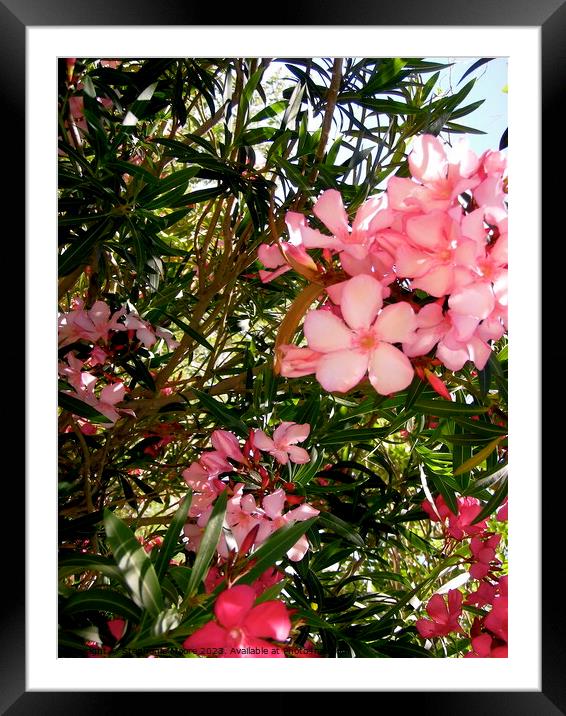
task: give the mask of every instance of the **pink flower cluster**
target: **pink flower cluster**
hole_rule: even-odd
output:
[[[318,510],[304,502],[290,510],[287,506],[303,500],[294,495],[288,495],[285,488],[291,492],[294,486],[279,479],[277,469],[272,477],[261,463],[261,451],[271,454],[279,465],[290,461],[301,464],[311,461],[307,451],[296,446],[296,442],[306,440],[311,426],[285,422],[276,428],[271,439],[261,430],[253,431],[243,448],[234,434],[224,430],[215,430],[210,438],[214,449],[205,452],[183,472],[183,477],[193,492],[189,516],[194,520],[185,525],[184,532],[188,540],[187,549],[197,551],[218,495],[225,490],[229,490],[225,520],[225,528],[216,550],[221,560],[227,561],[236,553],[246,552],[253,546],[259,546],[275,531],[284,525],[307,520],[319,514]],[[303,535],[288,552],[289,559],[296,561],[301,560],[308,549],[308,540]],[[284,485],[276,488],[277,481]],[[227,482],[223,481],[222,476],[229,478]]]
[[[480,582],[477,589],[469,593],[464,602],[462,593],[457,589],[448,591],[447,604],[439,593],[432,596],[425,608],[431,619],[419,619],[416,623],[417,630],[422,638],[442,637],[454,632],[465,634],[460,622],[463,604],[472,605],[480,608],[491,607],[490,611],[475,619],[469,633],[472,650],[464,656],[468,658],[505,658],[508,654],[508,605],[507,576],[498,574],[502,565],[495,555],[502,535],[488,532],[486,519],[474,525],[473,521],[479,514],[481,507],[475,498],[458,498],[458,514],[451,513],[441,495],[435,500],[434,506],[425,499],[423,507],[432,520],[442,522],[445,539],[460,541],[470,537],[470,577]],[[507,500],[496,515],[499,521],[507,521]]]
[[[170,331],[161,327],[154,328],[134,311],[123,307],[113,313],[108,305],[102,301],[96,301],[90,309],[85,309],[82,300],[76,300],[72,311],[59,314],[58,328],[59,332],[59,347],[62,348],[78,341],[85,341],[96,345],[100,343],[104,346],[108,346],[110,338],[115,332],[133,332],[138,340],[144,347],[148,348],[155,344],[158,338],[164,338],[170,351],[179,345]],[[99,353],[99,362],[104,362],[102,349]]]
[[[507,327],[507,251],[506,160],[501,152],[487,151],[478,158],[463,142],[450,149],[435,136],[422,135],[416,138],[408,160],[412,178],[391,177],[385,193],[361,204],[351,226],[340,195],[336,190],[325,190],[313,206],[313,214],[328,228],[330,236],[308,226],[304,215],[288,211],[286,218],[290,241],[259,248],[258,257],[273,273],[259,272],[262,280],[271,280],[292,267],[306,277],[325,285],[330,301],[307,314],[304,327],[307,348],[281,344],[281,375],[295,377],[314,373],[326,391],[347,392],[367,376],[378,393],[387,394],[406,388],[415,374],[410,360],[436,351],[436,358],[451,371],[460,370],[468,360],[482,370],[491,352],[490,341],[501,339]],[[317,265],[308,253],[309,249],[323,249],[324,263]],[[337,257],[341,271],[332,263]]]
[[[59,364],[59,375],[67,381],[73,390],[64,392],[86,403],[108,418],[110,424],[114,424],[121,414],[136,415],[132,410],[115,407],[125,398],[126,388],[122,381],[103,373],[104,378],[112,380],[98,391],[100,375],[91,372],[99,366],[103,366],[112,359],[115,353],[127,347],[133,352],[141,345],[148,348],[154,345],[159,338],[163,338],[171,351],[179,345],[170,331],[159,327],[154,328],[133,311],[123,307],[112,313],[110,307],[104,301],[96,301],[90,309],[85,309],[82,300],[75,300],[72,311],[59,314],[58,326],[59,332],[59,348],[63,349],[76,343],[90,343],[89,354],[86,360],[80,360],[74,350],[69,350]],[[87,422],[80,426],[83,432],[92,432],[94,427]],[[135,343],[130,346],[130,342],[135,336]]]

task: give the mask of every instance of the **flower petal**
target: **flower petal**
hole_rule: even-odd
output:
[[[446,624],[448,617],[448,611],[444,600],[440,594],[434,594],[430,599],[426,607],[426,610],[430,617],[436,622],[442,624]]]
[[[368,366],[368,353],[363,351],[349,350],[340,350],[323,355],[318,364],[316,375],[317,379],[324,389],[330,392],[346,392],[358,384],[365,376]]]
[[[412,150],[409,156],[409,166],[412,176],[424,183],[435,182],[446,178],[448,169],[448,164],[446,154],[442,143],[433,135],[428,134],[415,137],[413,141]]]
[[[255,447],[262,451],[271,452],[275,447],[273,440],[266,435],[262,430],[256,429],[253,435],[253,443]]]
[[[454,277],[453,267],[447,265],[441,264],[432,269],[423,276],[417,278],[412,281],[412,288],[418,288],[428,293],[432,296],[439,297],[445,296],[449,293],[453,283]]]
[[[347,281],[342,291],[340,307],[346,323],[354,330],[370,327],[383,303],[382,295],[383,290],[379,281],[367,274],[360,274]]]
[[[262,603],[254,607],[245,618],[243,627],[248,634],[255,637],[261,637],[272,638],[278,641],[285,641],[289,635],[291,624],[287,609],[281,601],[271,600]]]
[[[377,318],[375,325],[375,330],[379,340],[394,343],[406,341],[410,340],[416,327],[416,318],[412,308],[407,302],[400,302],[386,306],[382,311]]]
[[[271,494],[267,495],[263,498],[262,505],[264,512],[269,518],[274,519],[281,516],[285,501],[285,493],[283,489],[279,488]]]
[[[448,242],[448,234],[450,227],[450,219],[444,211],[434,211],[427,214],[422,214],[408,219],[406,225],[406,230],[407,234],[413,243],[418,247],[422,247],[431,250],[440,249],[446,247]]]
[[[341,239],[347,238],[349,231],[349,227],[348,216],[344,207],[340,192],[334,189],[330,189],[323,192],[313,207],[313,212],[326,226],[335,236]]]
[[[452,294],[449,299],[449,307],[456,313],[482,319],[486,318],[493,310],[495,306],[495,299],[492,287],[490,282],[482,281],[473,284],[460,289]]]
[[[340,351],[350,347],[352,340],[352,334],[344,322],[339,318],[329,311],[323,310],[315,310],[307,313],[304,323],[304,334],[308,342],[310,349],[323,353],[335,351]]]
[[[221,593],[215,603],[214,608],[215,615],[221,625],[228,629],[242,625],[249,612],[252,608],[256,598],[255,591],[249,585],[238,585]]]
[[[227,634],[226,630],[217,625],[215,622],[211,621],[195,632],[184,641],[183,646],[187,650],[196,652],[197,654],[208,649],[221,649],[225,647]]]
[[[376,391],[382,395],[388,395],[403,389],[407,387],[413,379],[414,371],[409,359],[399,350],[388,343],[382,342],[371,352],[369,363],[369,379]]]
[[[310,456],[306,449],[294,445],[290,445],[288,450],[290,461],[296,464],[305,464],[310,462]]]

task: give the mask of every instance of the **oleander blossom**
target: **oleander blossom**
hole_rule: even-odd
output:
[[[426,638],[445,636],[453,632],[463,633],[463,630],[459,623],[459,619],[462,613],[462,603],[463,599],[462,594],[459,590],[449,590],[446,602],[440,594],[433,595],[426,606],[426,610],[431,619],[418,619],[415,626],[421,637]]]
[[[415,316],[412,308],[407,302],[400,302],[383,307],[383,293],[381,283],[370,275],[360,274],[345,282],[340,295],[340,308],[343,320],[329,310],[312,310],[305,316],[304,332],[309,349],[322,355],[316,362],[316,378],[325,390],[344,393],[356,386],[367,374],[372,385],[379,394],[387,395],[406,388],[411,382],[414,373],[412,365],[406,355],[392,344],[410,340],[415,326]]]
[[[255,430],[253,437],[253,443],[255,447],[270,454],[281,464],[286,464],[290,461],[297,464],[304,464],[310,462],[310,455],[305,449],[297,446],[296,443],[305,441],[310,432],[310,424],[297,424],[293,422],[283,421],[275,430],[273,434],[273,438],[269,438],[263,430]]]
[[[266,601],[254,606],[256,591],[248,585],[237,585],[219,594],[214,607],[215,621],[210,621],[185,640],[183,644],[184,648],[198,655],[222,658],[285,658],[284,650],[275,642],[284,642],[288,639],[291,627],[288,609],[282,602],[275,600]]]

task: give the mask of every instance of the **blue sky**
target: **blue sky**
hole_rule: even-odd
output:
[[[487,149],[498,149],[500,139],[507,126],[507,94],[503,90],[507,83],[508,58],[497,58],[480,67],[459,84],[460,79],[465,72],[478,58],[456,58],[436,57],[431,59],[440,62],[454,62],[453,66],[442,72],[439,81],[439,87],[443,90],[448,90],[451,86],[453,91],[459,90],[472,78],[478,78],[475,85],[465,101],[465,105],[484,99],[483,105],[469,115],[457,121],[467,126],[482,130],[488,134],[482,135],[466,135],[473,150],[480,153]]]

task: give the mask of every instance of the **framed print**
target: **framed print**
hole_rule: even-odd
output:
[[[558,1],[543,8],[453,5],[396,10],[325,8],[325,26],[318,26],[315,6],[301,8],[301,25],[284,13],[270,25],[229,23],[210,26],[201,10],[190,13],[168,2],[158,9],[105,4],[21,8],[6,0],[1,4],[5,139],[11,168],[25,166],[26,258],[27,472],[25,492],[15,489],[9,504],[26,505],[26,593],[16,593],[23,551],[6,547],[12,608],[3,620],[2,707],[8,713],[119,707],[132,691],[372,691],[448,714],[456,696],[461,712],[562,713],[566,707],[560,665],[562,622],[552,584],[538,590],[560,563],[549,525],[558,523],[558,501],[541,488],[538,382],[542,371],[536,338],[540,329],[540,223],[552,173],[540,169],[539,137],[555,136],[564,12]],[[456,166],[442,135],[467,131],[466,114],[480,107],[461,88],[497,62],[490,58],[508,58],[509,141],[503,125],[491,154],[477,148],[481,169],[460,172],[448,199],[429,183],[439,163]],[[507,178],[502,169],[508,140],[510,232],[522,238],[511,248],[510,442],[496,371],[507,365],[506,320],[494,287],[508,263],[493,250],[507,230]],[[454,344],[439,338],[420,352],[425,306],[475,344],[457,366]],[[506,540],[503,462],[510,457],[509,601],[511,608],[509,652],[497,606],[506,603]],[[59,238],[59,437],[55,439],[53,376],[55,340],[56,231]],[[469,58],[449,80],[458,103],[442,102],[443,58]],[[448,254],[465,245],[479,267],[471,278]],[[233,660],[227,670],[213,655],[247,656],[292,657],[280,662]],[[441,268],[427,243],[430,230],[446,238]],[[473,602],[471,578],[495,590],[488,601]],[[365,143],[369,128],[390,154],[376,158]],[[7,207],[16,206],[25,184],[6,182]],[[58,453],[63,457],[56,520],[53,474]],[[410,460],[419,453],[406,486],[394,460]],[[416,103],[434,88],[440,98],[428,115]],[[266,57],[281,58],[287,74],[266,74]],[[457,313],[469,304],[472,283],[474,308],[490,293],[481,315]],[[56,118],[56,88],[65,87],[65,110]],[[62,549],[63,580],[57,583],[57,541]],[[407,457],[391,457],[401,434]],[[343,121],[339,133],[331,118],[337,105]],[[355,64],[359,55],[379,58],[380,63]],[[389,111],[389,134],[378,125]],[[478,234],[487,247],[479,263]],[[148,76],[129,84],[134,70]],[[163,652],[168,637],[178,652]],[[56,179],[56,153],[64,170]]]

